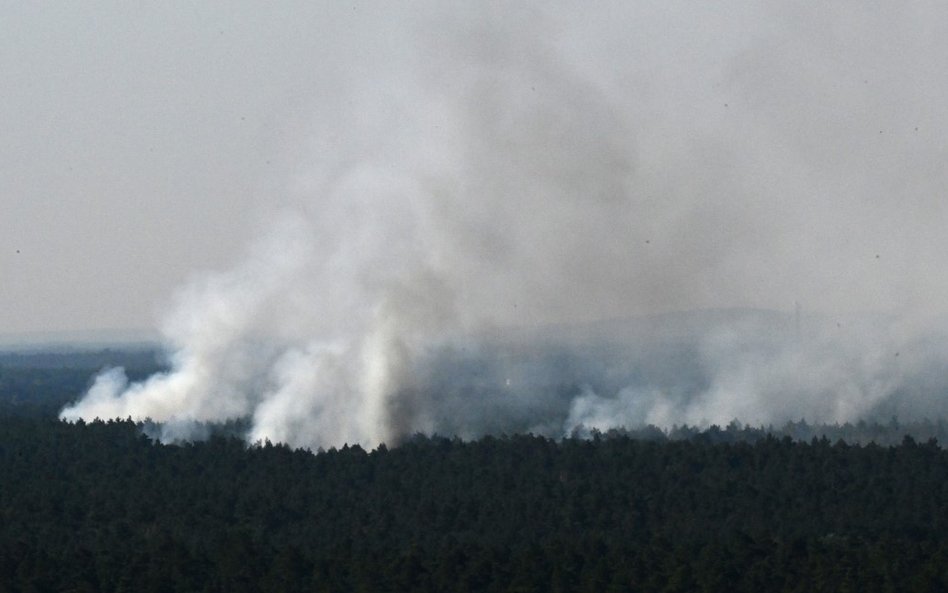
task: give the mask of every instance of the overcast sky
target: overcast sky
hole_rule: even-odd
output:
[[[600,97],[593,104],[632,136],[629,169],[640,172],[656,206],[637,198],[653,222],[637,224],[635,241],[661,249],[662,234],[682,240],[682,250],[664,246],[663,271],[643,266],[623,289],[651,282],[677,288],[674,299],[644,296],[626,307],[603,306],[603,316],[671,308],[743,305],[790,309],[797,300],[815,308],[887,309],[906,304],[922,308],[944,308],[948,257],[945,205],[948,122],[948,6],[941,2],[722,2],[705,9],[693,2],[542,2],[513,11],[504,3],[245,2],[111,3],[96,2],[1,2],[0,18],[0,333],[155,327],[178,288],[206,271],[232,268],[278,213],[300,209],[318,218],[321,200],[311,181],[339,144],[354,151],[346,130],[358,129],[362,149],[374,150],[365,129],[394,130],[426,119],[404,117],[455,82],[451,53],[457,38],[501,28],[504,35],[529,39],[588,93]],[[432,128],[410,131],[435,146],[452,143]]]
[[[269,3],[8,3],[0,9],[0,184],[0,331],[150,327],[175,288],[197,271],[225,266],[234,260],[255,229],[255,222],[280,201],[293,162],[290,156],[305,140],[303,129],[318,106],[318,94],[327,92],[320,80],[320,63],[333,58],[326,52],[336,31],[323,16],[326,8],[306,1],[274,10]]]

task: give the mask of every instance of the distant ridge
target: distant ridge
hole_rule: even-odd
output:
[[[155,330],[143,329],[127,329],[113,330],[106,329],[102,330],[79,330],[55,331],[0,333],[0,351],[21,351],[42,350],[67,351],[94,348],[119,347],[127,349],[153,349],[161,343],[160,336]]]
[[[714,308],[664,312],[596,320],[542,324],[534,326],[501,326],[479,331],[472,336],[494,340],[520,342],[531,340],[569,342],[588,340],[639,341],[644,339],[673,340],[688,340],[707,335],[713,330],[738,328],[762,335],[790,335],[800,331],[800,323],[806,332],[819,327],[836,327],[840,322],[847,327],[872,326],[892,318],[892,314],[878,313],[852,313],[844,315],[832,315],[810,311],[779,310],[747,307],[743,308]],[[39,350],[70,350],[111,347],[154,349],[160,347],[163,341],[158,331],[151,329],[101,329],[37,332],[0,333],[0,351]]]
[[[561,342],[592,341],[636,342],[643,340],[690,340],[708,335],[711,331],[732,328],[754,329],[761,335],[789,335],[795,330],[795,312],[756,308],[712,308],[665,312],[587,321],[558,323],[546,325],[496,328],[484,333],[493,338],[505,341],[529,341],[533,340]],[[824,321],[819,314],[809,313],[804,316],[804,323],[811,325]]]

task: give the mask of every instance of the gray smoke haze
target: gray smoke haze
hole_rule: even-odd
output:
[[[942,4],[921,2],[889,8],[848,1],[818,8],[802,3],[730,3],[704,8],[683,2],[508,7],[505,3],[461,4],[449,11],[421,3],[349,21],[370,44],[329,56],[335,91],[315,100],[311,143],[288,193],[294,197],[239,267],[198,278],[180,292],[163,329],[171,355],[171,371],[129,385],[120,369],[103,372],[82,400],[62,411],[62,418],[147,417],[167,424],[177,439],[197,422],[251,418],[250,440],[267,439],[308,447],[389,442],[418,431],[465,436],[520,429],[559,436],[577,428],[741,421],[761,424],[797,418],[831,422],[890,414],[917,417],[948,413],[948,324],[944,323],[948,245],[943,204],[948,87],[938,56],[945,55],[948,23]]]

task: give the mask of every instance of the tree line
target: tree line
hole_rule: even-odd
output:
[[[703,431],[688,438],[647,440],[620,433],[558,440],[529,435],[486,437],[471,442],[419,435],[399,445],[367,451],[354,444],[315,453],[270,443],[249,446],[238,438],[218,436],[196,443],[160,446],[143,434],[141,423],[118,421],[66,424],[51,418],[9,415],[0,418],[0,591],[752,591],[947,591],[948,579],[948,453],[934,440],[922,442],[906,436],[898,446],[856,445],[821,437],[803,441],[769,435],[753,440],[722,441]]]

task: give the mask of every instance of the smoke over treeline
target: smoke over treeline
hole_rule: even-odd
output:
[[[328,18],[327,26],[352,26],[356,40],[327,55],[325,94],[313,98],[312,133],[286,193],[293,197],[243,263],[229,271],[201,276],[181,292],[164,326],[172,370],[129,385],[120,370],[106,371],[63,418],[149,417],[186,434],[193,423],[250,417],[250,437],[310,446],[388,442],[418,431],[471,436],[499,430],[565,434],[578,427],[742,421],[757,424],[800,418],[828,422],[895,414],[908,419],[946,413],[944,266],[948,250],[943,211],[946,90],[937,61],[948,20],[935,2],[888,9],[852,3],[816,8],[803,4],[731,3],[732,12],[672,2],[658,6],[506,5],[394,8]]]

